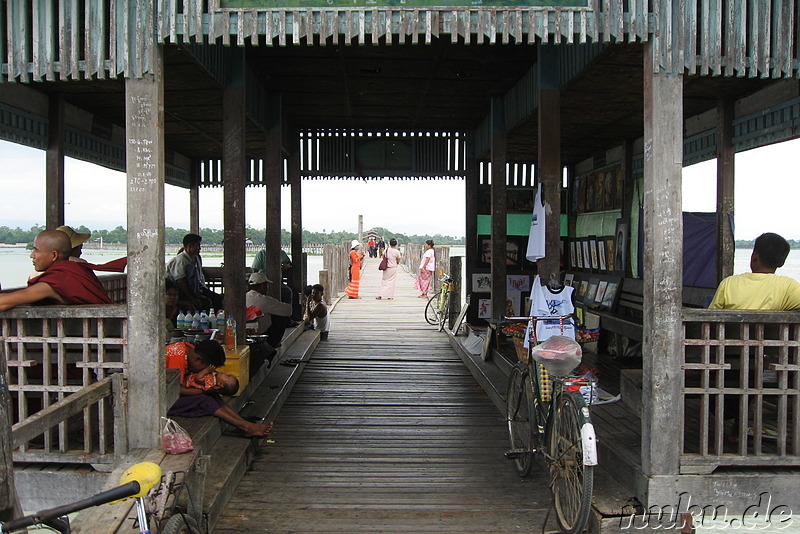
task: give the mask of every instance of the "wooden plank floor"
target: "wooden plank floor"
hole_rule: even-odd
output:
[[[507,449],[505,422],[449,345],[445,335],[423,321],[424,302],[412,288],[413,278],[400,270],[394,301],[375,300],[380,280],[375,258],[365,268],[361,286],[362,300],[341,300],[332,315],[330,339],[321,342],[275,422],[273,433],[235,492],[216,527],[214,533],[271,532],[419,533],[432,532],[460,532],[501,533],[541,531],[550,499],[543,469],[535,468],[531,478],[520,479],[502,453]],[[552,513],[547,530],[554,529]]]

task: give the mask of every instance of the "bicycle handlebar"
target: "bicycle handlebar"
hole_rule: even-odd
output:
[[[532,320],[560,320],[564,321],[572,318],[571,314],[560,316],[503,316],[501,314],[501,320],[523,320],[527,321]]]
[[[43,523],[56,518],[91,507],[97,506],[132,496],[140,492],[141,487],[139,481],[132,481],[76,502],[37,512],[33,514],[12,520],[0,525],[0,533],[6,533]]]

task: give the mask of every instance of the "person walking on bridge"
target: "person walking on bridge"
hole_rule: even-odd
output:
[[[415,281],[414,288],[421,291],[420,298],[427,298],[433,276],[435,269],[435,261],[434,244],[433,240],[427,240],[425,243],[425,251],[421,259],[417,276]]]
[[[364,257],[364,253],[360,249],[360,244],[358,240],[352,240],[351,245],[351,250],[349,254],[350,262],[350,283],[345,292],[350,299],[356,299],[360,298],[359,293],[360,280],[362,261]]]
[[[398,266],[401,260],[401,254],[397,248],[397,241],[394,237],[389,240],[390,248],[386,250],[384,254],[387,260],[387,268],[382,272],[382,277],[379,296],[375,299],[386,299],[391,300],[394,293]]]

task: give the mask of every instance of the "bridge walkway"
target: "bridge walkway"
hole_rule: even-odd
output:
[[[450,346],[445,334],[423,321],[424,299],[417,298],[412,277],[400,269],[394,300],[376,300],[381,276],[374,258],[365,267],[361,285],[361,299],[343,299],[334,307],[330,338],[320,343],[275,421],[275,429],[238,486],[216,526],[215,533],[270,532],[424,533],[429,532],[540,532],[550,500],[543,469],[535,469],[532,477],[521,480],[503,454],[507,447],[505,421]],[[551,517],[547,530],[555,528]]]

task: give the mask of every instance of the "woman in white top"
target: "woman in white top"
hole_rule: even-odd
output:
[[[421,291],[420,298],[427,298],[433,276],[435,269],[435,261],[434,244],[433,240],[427,240],[425,243],[425,251],[421,259],[419,269],[414,286],[414,288]]]
[[[390,247],[386,249],[383,255],[387,260],[387,267],[382,273],[381,285],[379,295],[375,299],[385,299],[389,300],[393,299],[396,281],[397,271],[398,266],[401,260],[401,255],[397,247],[397,240],[393,237],[389,242]]]

